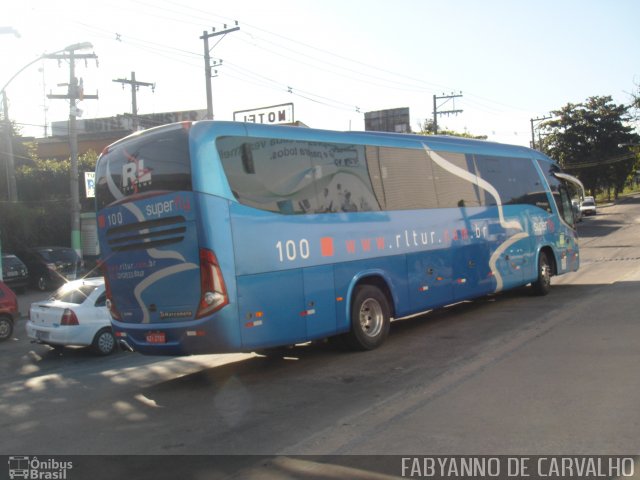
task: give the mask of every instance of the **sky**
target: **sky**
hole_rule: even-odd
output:
[[[13,75],[45,53],[57,52],[74,43],[91,42],[92,48],[77,53],[95,53],[99,60],[78,61],[75,74],[83,79],[85,94],[98,94],[99,100],[86,99],[78,104],[84,119],[109,117],[131,112],[131,87],[112,81],[136,75],[136,80],[155,84],[155,88],[141,86],[137,92],[138,114],[206,109],[203,32],[234,27],[237,20],[240,31],[210,38],[211,58],[223,62],[212,81],[214,119],[233,120],[233,112],[293,102],[296,119],[311,127],[338,130],[364,130],[364,112],[409,106],[413,131],[433,115],[433,95],[463,95],[453,100],[438,102],[438,111],[463,110],[460,114],[438,116],[439,127],[486,136],[491,140],[528,146],[531,139],[531,119],[547,116],[569,103],[580,103],[592,96],[610,95],[617,104],[629,104],[640,83],[640,3],[636,0],[541,0],[524,2],[512,0],[205,0],[100,0],[23,0],[4,3],[0,17],[0,27],[11,27],[20,35],[0,34],[0,89],[8,82],[9,117],[19,125],[24,135],[40,137],[51,133],[51,123],[68,120],[69,102],[45,98],[47,93],[65,94],[69,76],[68,63],[39,59],[12,80]]]

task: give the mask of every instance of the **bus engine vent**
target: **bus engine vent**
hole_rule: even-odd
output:
[[[165,218],[140,222],[131,224],[114,227],[107,230],[106,235],[107,241],[110,247],[114,251],[125,251],[155,248],[180,242],[184,239],[184,235],[186,231],[185,218],[182,216],[173,216]]]

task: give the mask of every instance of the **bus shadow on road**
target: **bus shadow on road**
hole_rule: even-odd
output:
[[[360,352],[349,350],[341,342],[330,339],[290,346],[263,349],[242,360],[201,370],[148,387],[148,393],[159,393],[186,389],[190,391],[215,389],[234,379],[240,379],[244,384],[253,385],[272,381],[312,370],[319,372],[331,370],[348,372],[337,379],[344,383],[349,383],[349,371],[358,371],[373,359],[377,362],[391,364],[403,352],[422,351],[421,361],[437,360],[443,351],[449,353],[460,351],[473,352],[482,348],[484,344],[507,332],[511,332],[565,307],[567,301],[576,300],[593,294],[602,285],[556,285],[548,296],[542,297],[531,296],[528,286],[459,303],[405,319],[392,322],[389,336],[386,342],[376,350]]]

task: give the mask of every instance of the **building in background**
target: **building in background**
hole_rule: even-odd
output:
[[[76,123],[78,135],[78,152],[81,156],[91,150],[100,153],[105,147],[134,132],[132,115],[127,114],[113,117],[90,119],[79,119]],[[36,145],[38,158],[47,159],[68,159],[70,154],[68,135],[68,121],[52,122],[52,137],[34,139]],[[203,120],[206,116],[206,110],[190,110],[192,111],[171,112],[152,114],[138,115],[137,120],[141,130],[174,122]]]
[[[365,131],[374,131],[400,133],[411,133],[409,107],[404,108],[399,108],[376,111],[368,112],[365,113]]]

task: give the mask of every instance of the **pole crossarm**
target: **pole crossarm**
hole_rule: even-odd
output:
[[[47,59],[65,60],[92,59],[97,59],[98,57],[95,53],[87,54],[82,54],[68,53],[64,52],[62,53],[46,54],[41,57]]]
[[[207,39],[212,37],[221,35],[225,35],[232,32],[240,30],[239,26],[232,28],[223,30],[218,32],[214,31],[210,33],[205,31],[204,31],[202,36],[200,36],[200,39]]]
[[[438,129],[438,125],[437,120],[438,115],[449,115],[456,114],[464,112],[460,109],[456,109],[444,111],[437,110],[451,100],[454,100],[454,107],[455,105],[455,98],[459,98],[463,96],[461,91],[460,94],[456,94],[444,95],[441,96],[433,95],[433,124],[434,134],[437,134]],[[439,105],[438,106],[437,101],[443,99],[446,100]]]
[[[136,80],[135,71],[131,71],[131,79],[122,78],[118,79],[114,79],[113,82],[120,83],[124,86],[126,84],[131,86],[132,96],[132,126],[134,131],[137,131],[139,127],[138,113],[137,106],[137,97],[136,93],[139,87],[142,86],[151,87],[153,92],[155,89],[155,83],[145,82],[140,81]]]
[[[550,119],[553,117],[551,116],[544,116],[542,117],[534,118],[530,119],[531,125],[531,131],[532,137],[531,148],[534,149],[536,148],[535,143],[535,138],[534,121],[535,123]]]

